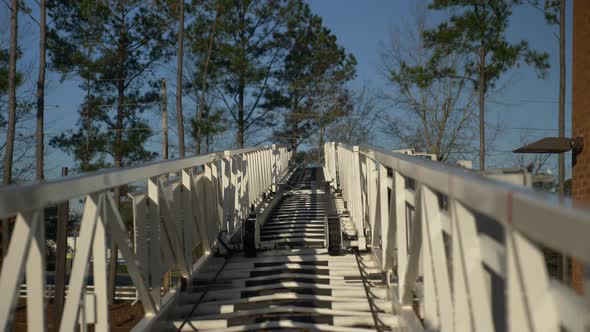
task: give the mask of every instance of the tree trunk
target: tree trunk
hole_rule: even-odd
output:
[[[11,27],[10,44],[9,67],[9,76],[8,89],[9,101],[9,112],[4,166],[3,185],[9,185],[12,180],[12,168],[16,118],[16,69],[17,47],[17,26],[18,4],[18,0],[12,0],[11,7]],[[11,219],[7,218],[2,221],[2,255],[6,256],[9,245]]]
[[[86,136],[86,153],[82,161],[82,171],[85,172],[89,168],[91,156],[90,158],[90,142],[92,138],[92,122],[90,105],[91,99],[90,88],[91,90],[90,81],[90,76],[87,77],[86,84],[87,91],[86,102],[86,115],[85,119],[87,131]]]
[[[162,98],[162,127],[163,135],[162,158],[167,161],[168,158],[168,126],[167,117],[168,119],[167,110],[167,95],[166,80],[162,78],[162,86],[161,90]]]
[[[122,153],[121,149],[122,141],[123,119],[124,107],[125,83],[121,78],[117,84],[118,95],[117,106],[116,128],[114,152],[115,157],[114,160],[115,168],[122,168]],[[118,246],[112,237],[111,239],[111,246],[110,250],[111,254],[111,258],[109,264],[108,296],[110,305],[114,303],[116,287],[116,283],[118,260]],[[121,191],[119,186],[114,189],[114,199],[117,211],[120,207],[120,201]]]
[[[177,84],[176,103],[177,115],[178,127],[179,149],[179,157],[184,159],[185,155],[184,127],[183,117],[182,102],[182,85],[183,63],[183,43],[184,21],[184,0],[180,0],[179,7],[179,20],[178,43],[177,68]]]
[[[211,136],[210,123],[210,119],[209,110],[207,109],[205,109],[206,121],[206,128],[208,129],[205,135],[205,143],[206,153],[209,153],[210,151],[210,142]]]
[[[117,97],[116,131],[115,136],[115,143],[113,148],[114,152],[114,164],[115,168],[121,168],[123,155],[122,146],[122,140],[124,120],[124,111],[125,93],[127,73],[125,68],[128,51],[128,41],[126,38],[126,24],[125,17],[126,13],[122,11],[120,19],[122,23],[119,33],[118,56],[119,56],[118,71],[118,75],[116,83]],[[113,237],[111,237],[110,249],[111,257],[109,264],[108,287],[108,298],[109,304],[113,304],[115,300],[116,283],[118,260],[118,246]],[[114,200],[116,210],[120,212],[121,187],[114,187]]]
[[[480,171],[485,171],[485,104],[486,82],[486,76],[485,72],[486,68],[486,60],[485,58],[486,50],[484,42],[482,40],[480,48],[480,58],[479,81],[479,115],[480,147],[479,155]]]
[[[238,125],[237,142],[238,148],[244,148],[245,125],[244,102],[246,83],[245,78],[246,74],[246,70],[244,67],[247,62],[246,53],[247,42],[246,38],[245,23],[246,19],[245,8],[245,2],[240,2],[241,7],[240,16],[240,25],[241,29],[240,34],[241,51],[240,56],[241,63],[239,67],[239,71],[238,102]]]
[[[297,125],[297,121],[294,121],[292,120],[290,144],[293,151],[296,151],[297,149],[297,129],[298,129]]]
[[[202,115],[204,111],[205,107],[205,96],[207,88],[208,71],[213,47],[214,39],[219,12],[218,9],[213,23],[211,32],[209,42],[205,65],[203,71],[202,83],[201,88],[201,95],[199,101],[199,107],[197,117],[196,149],[198,155],[201,153],[201,147],[202,125]],[[209,149],[207,141],[207,153]]]
[[[299,112],[297,100],[297,95],[296,95],[292,97],[294,98],[293,99],[292,111],[294,116],[296,117],[291,119],[291,126],[290,143],[292,150],[295,154],[296,153],[297,145],[297,135],[298,123],[300,118],[298,112]]]
[[[324,139],[325,128],[322,124],[320,127],[318,142],[317,161],[319,162],[323,161],[322,160],[323,151]]]
[[[12,172],[13,160],[14,144],[16,121],[16,73],[17,51],[17,26],[18,4],[18,0],[12,0],[11,5],[11,21],[10,44],[9,67],[9,80],[8,85],[9,109],[5,156],[4,165],[3,184],[8,186],[12,181]]]
[[[244,111],[244,92],[245,90],[243,82],[243,78],[240,78],[240,83],[238,101],[238,125],[237,140],[237,144],[240,149],[244,147],[244,134],[245,130]]]
[[[37,86],[37,113],[36,120],[37,124],[36,133],[36,180],[44,180],[44,89],[45,81],[46,59],[46,0],[40,0],[39,4],[40,8],[40,39],[39,62],[39,72]]]

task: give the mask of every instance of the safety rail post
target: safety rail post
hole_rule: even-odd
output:
[[[367,175],[366,176],[367,182],[366,188],[367,196],[367,204],[366,204],[368,215],[371,234],[371,247],[379,251],[380,251],[381,239],[381,227],[377,209],[378,199],[378,189],[379,171],[377,162],[367,157],[365,162]]]
[[[330,165],[331,163],[331,146],[329,146],[327,142],[323,147],[324,151],[324,162],[323,171],[325,179],[327,182],[331,182],[333,178],[331,171]]]
[[[337,144],[333,141],[330,146],[331,153],[330,154],[330,163],[329,167],[330,167],[329,173],[330,171],[331,181],[333,181],[334,182],[338,180],[337,161],[338,157],[337,150]],[[334,183],[333,186],[336,187],[338,186],[338,183]]]
[[[183,245],[185,260],[189,266],[193,264],[193,250],[192,246],[198,236],[198,232],[196,229],[194,219],[195,217],[193,205],[193,199],[194,191],[193,189],[194,185],[192,177],[192,172],[191,168],[184,168],[181,172],[181,183],[182,187],[181,196],[182,194],[181,203],[181,208],[183,212],[182,220],[183,240]],[[189,275],[191,269],[189,267]]]
[[[361,169],[362,167],[359,151],[359,146],[354,146],[352,151],[351,162],[352,160],[351,179],[351,189],[352,197],[350,202],[354,225],[356,226],[358,245],[359,250],[366,250],[365,228],[364,207],[364,194],[362,183],[363,178]]]
[[[70,283],[68,289],[68,295],[65,302],[64,310],[60,327],[60,331],[73,331],[78,321],[81,306],[80,299],[85,298],[85,277],[87,270],[97,223],[105,200],[103,194],[93,194],[86,197],[84,212],[81,222],[80,231],[80,244],[77,249],[79,252],[75,255],[72,270],[70,276]],[[100,295],[106,296],[106,291]],[[107,250],[104,246],[102,249]]]
[[[271,190],[269,191],[274,191],[273,184],[275,183],[276,179],[274,172],[275,172],[274,167],[274,154],[277,149],[276,145],[273,144],[271,149],[266,153],[266,159],[268,164],[266,168],[271,170],[271,171],[265,173],[266,179],[266,183],[265,188],[269,188]]]
[[[272,145],[270,160],[271,178],[271,186],[272,186],[271,190],[275,192],[277,191],[276,184],[278,182],[279,166],[281,154],[280,148],[279,150],[276,145]]]
[[[251,187],[252,171],[253,167],[251,167],[253,163],[252,160],[252,154],[249,153],[244,155],[244,161],[243,159],[244,166],[244,170],[245,176],[243,177],[244,185],[244,195],[242,207],[243,209],[243,214],[246,219],[249,213],[250,204],[250,200],[251,194],[250,196]]]
[[[161,298],[160,289],[162,285],[161,279],[155,276],[160,276],[162,272],[160,268],[162,264],[160,251],[161,252],[158,229],[160,229],[160,218],[159,205],[160,205],[158,177],[156,175],[155,177],[151,177],[147,180],[148,214],[149,232],[148,237],[150,246],[147,262],[150,266],[145,268],[149,271],[150,278],[147,280],[151,281],[149,285],[156,307],[159,308],[161,303]]]
[[[236,184],[234,208],[235,213],[234,228],[238,228],[238,222],[243,219],[243,212],[242,205],[243,207],[244,184],[244,171],[243,173],[244,163],[243,156],[236,156],[235,162],[236,166]]]
[[[329,255],[338,255],[341,253],[342,245],[342,234],[340,224],[341,223],[339,214],[335,205],[332,197],[329,193],[331,192],[331,187],[330,182],[326,181],[324,184],[324,191],[328,194],[324,195],[324,201],[326,214],[324,218],[325,236],[326,245],[328,250]]]
[[[378,213],[380,229],[381,267],[383,271],[390,272],[393,266],[393,259],[388,259],[388,257],[394,257],[395,252],[394,248],[395,242],[395,214],[391,212],[395,210],[395,195],[391,194],[391,199],[389,198],[388,173],[387,169],[384,165],[379,163],[378,168],[378,193],[379,215]],[[391,188],[392,193],[395,188]],[[387,282],[390,281],[388,275]]]
[[[421,203],[421,209],[415,213],[421,213],[422,247],[423,279],[424,289],[423,301],[424,307],[424,317],[427,329],[446,331],[453,331],[453,310],[448,270],[447,257],[445,253],[445,247],[439,206],[437,196],[431,189],[424,185],[420,184],[421,188],[419,192]],[[412,251],[411,254],[416,255]]]
[[[248,217],[249,213],[250,203],[250,182],[251,178],[250,173],[250,169],[251,160],[250,153],[248,153],[243,155],[242,164],[243,175],[242,180],[242,195],[241,210],[242,218],[239,220],[244,220]]]
[[[453,267],[452,271],[453,281],[454,320],[456,328],[465,330],[474,326],[477,330],[482,331],[494,325],[490,307],[490,297],[486,288],[486,281],[484,271],[481,267],[482,255],[477,232],[476,215],[455,199],[451,199],[450,205],[451,213],[451,230]],[[472,319],[470,304],[478,315],[476,319]]]
[[[22,261],[27,260],[31,241],[41,223],[39,216],[39,210],[27,213],[17,213],[15,225],[9,244],[9,248],[3,260],[3,265],[12,267],[10,268],[3,268],[0,272],[0,293],[7,297],[5,301],[0,301],[0,330],[6,331],[11,329],[14,309],[16,304],[16,294],[18,291],[18,285],[21,284],[24,272]]]
[[[107,264],[106,249],[107,245],[106,232],[106,221],[108,205],[105,197],[99,211],[94,233],[94,238],[92,244],[92,254],[93,276],[94,290],[93,295],[95,315],[95,331],[106,332],[110,331],[109,324],[109,305],[107,296],[101,294],[108,294],[107,279]],[[106,196],[107,194],[102,194]]]
[[[65,300],[66,267],[67,261],[67,227],[69,216],[69,200],[58,205],[58,212],[56,230],[56,251],[55,274],[54,280],[55,286],[54,315],[54,323],[57,327],[60,325],[61,317]],[[68,167],[62,167],[62,176],[68,176]]]
[[[212,243],[216,243],[217,236],[220,231],[219,219],[217,215],[217,201],[216,180],[215,167],[212,163],[208,163],[204,165],[205,185],[206,195],[205,199],[206,205],[204,208],[205,214],[205,220],[213,221],[208,224],[210,230],[209,234],[209,238]]]
[[[223,194],[222,179],[221,177],[223,173],[220,169],[221,165],[215,161],[210,164],[211,170],[212,197],[215,204],[212,205],[214,214],[214,219],[218,227],[217,231],[218,233],[223,231]]]
[[[256,204],[259,202],[260,197],[257,195],[262,192],[262,187],[263,183],[262,181],[263,177],[261,173],[262,169],[263,161],[263,155],[262,151],[258,151],[254,153],[254,160],[255,162],[253,172],[253,184],[254,186],[252,192],[253,197],[252,198],[252,202]]]
[[[192,170],[193,191],[191,196],[192,204],[195,209],[194,218],[196,219],[195,226],[198,233],[198,238],[200,238],[200,244],[204,254],[209,253],[213,244],[211,238],[212,230],[211,232],[212,224],[205,222],[208,220],[207,211],[206,187],[204,165],[203,167],[203,172],[195,174],[195,170]],[[204,197],[204,199],[199,199],[200,197]]]
[[[132,201],[133,224],[134,236],[133,243],[135,244],[134,248],[134,252],[138,260],[137,262],[141,271],[144,280],[149,280],[149,272],[150,263],[149,256],[150,250],[149,235],[148,204],[148,199],[145,192],[139,193],[128,193]],[[137,298],[139,298],[139,294],[137,294]]]
[[[394,263],[397,269],[397,274],[399,277],[399,298],[403,297],[401,292],[405,287],[405,277],[408,264],[409,236],[408,222],[411,216],[407,215],[409,208],[406,202],[406,197],[405,178],[398,171],[394,170],[393,175],[392,201],[395,210],[395,222],[394,226],[396,229],[396,246],[397,258]]]
[[[45,287],[46,281],[45,274],[45,228],[43,214],[43,210],[39,210],[37,218],[41,221],[32,236],[31,241],[31,247],[29,250],[26,266],[26,275],[28,288],[27,291],[34,297],[45,298]],[[37,330],[43,330],[46,319],[45,306],[45,301],[37,301],[27,306],[27,328],[32,331]]]
[[[230,228],[230,224],[232,224],[233,218],[233,203],[234,201],[233,196],[234,192],[233,181],[233,177],[235,173],[232,172],[233,163],[233,159],[229,150],[225,150],[224,153],[224,157],[222,160],[222,171],[223,205],[223,230],[228,232],[228,235],[233,229],[233,224]]]
[[[239,215],[238,211],[237,200],[239,196],[239,167],[240,163],[237,156],[232,156],[231,167],[231,184],[232,188],[228,203],[230,208],[230,214],[231,218],[229,222],[229,232],[232,233],[236,227]]]

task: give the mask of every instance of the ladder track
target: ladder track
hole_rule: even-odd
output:
[[[166,317],[169,329],[179,331],[236,331],[275,330],[308,331],[314,330],[333,331],[383,331],[397,326],[397,316],[392,313],[387,294],[380,272],[369,254],[343,249],[340,255],[330,256],[327,250],[325,222],[326,212],[326,199],[332,199],[324,180],[322,168],[304,168],[295,171],[286,184],[286,192],[270,213],[260,232],[261,247],[266,249],[258,252],[256,257],[245,257],[241,252],[226,258],[220,257],[213,258],[218,266],[217,271],[199,275],[186,292],[181,293],[175,309]]]

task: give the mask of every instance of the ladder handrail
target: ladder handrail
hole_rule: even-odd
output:
[[[516,331],[557,330],[561,327],[574,331],[586,331],[590,326],[590,291],[590,278],[587,273],[584,279],[585,295],[578,294],[566,284],[549,276],[546,262],[540,245],[565,253],[587,266],[590,262],[590,210],[585,207],[575,206],[570,199],[559,200],[554,196],[484,177],[473,171],[413,156],[361,146],[328,143],[324,146],[326,178],[335,180],[341,191],[358,234],[363,235],[382,271],[392,283],[390,291],[393,306],[409,329],[451,331],[455,330],[484,331],[503,330]],[[366,242],[358,240],[359,248]]]
[[[170,287],[165,295],[161,294],[164,275],[170,271],[177,271],[187,280],[194,276],[217,248],[220,232],[238,234],[243,220],[252,205],[256,205],[288,169],[291,153],[285,146],[264,147],[224,151],[182,159],[152,162],[130,167],[106,170],[43,182],[7,186],[0,189],[0,218],[15,217],[15,224],[0,272],[0,292],[5,298],[0,303],[0,330],[10,330],[25,272],[27,287],[27,327],[32,330],[46,330],[44,299],[46,291],[44,208],[51,204],[77,198],[83,201],[83,214],[80,221],[79,242],[72,266],[68,287],[68,293],[61,316],[60,331],[72,331],[79,324],[93,323],[95,331],[109,331],[107,293],[107,234],[117,244],[145,313],[141,326],[149,326],[172,303],[178,299],[175,285]],[[129,236],[129,231],[113,196],[112,188],[133,183],[148,189],[142,196],[131,196],[134,232],[134,246]],[[85,291],[88,273],[93,275],[95,292],[89,295]]]
[[[102,191],[142,180],[163,174],[177,172],[184,169],[197,167],[232,156],[264,150],[271,147],[260,147],[229,150],[184,158],[153,161],[137,165],[133,165],[121,168],[111,168],[88,173],[83,173],[71,176],[44,181],[10,185],[0,187],[0,219],[14,215],[19,212],[31,211],[43,208],[49,205],[80,197],[90,193]]]
[[[441,193],[448,194],[477,211],[503,223],[511,225],[532,239],[552,248],[572,255],[590,265],[590,242],[586,238],[590,231],[590,209],[580,204],[575,205],[571,199],[566,197],[560,200],[556,195],[540,192],[533,189],[504,182],[499,180],[481,176],[475,172],[462,168],[409,155],[359,145],[359,153],[398,171],[406,176],[420,180],[420,182]],[[532,214],[534,221],[525,220],[521,216],[528,213]],[[555,236],[559,233],[567,233],[567,239]],[[339,147],[352,150],[352,147],[339,143]],[[556,217],[560,217],[568,222],[556,222]],[[483,200],[482,195],[487,196]]]

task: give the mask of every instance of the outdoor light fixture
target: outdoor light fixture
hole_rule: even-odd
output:
[[[579,153],[583,147],[583,139],[580,137],[573,138],[557,137],[546,137],[539,140],[526,145],[512,151],[514,153],[547,153],[551,154],[558,153],[562,153],[570,151],[570,150],[575,154]]]
[[[551,154],[562,153],[572,151],[572,166],[576,164],[578,154],[583,150],[583,138],[581,137],[570,138],[562,137],[546,137],[526,145],[512,151],[514,153],[544,153]]]

